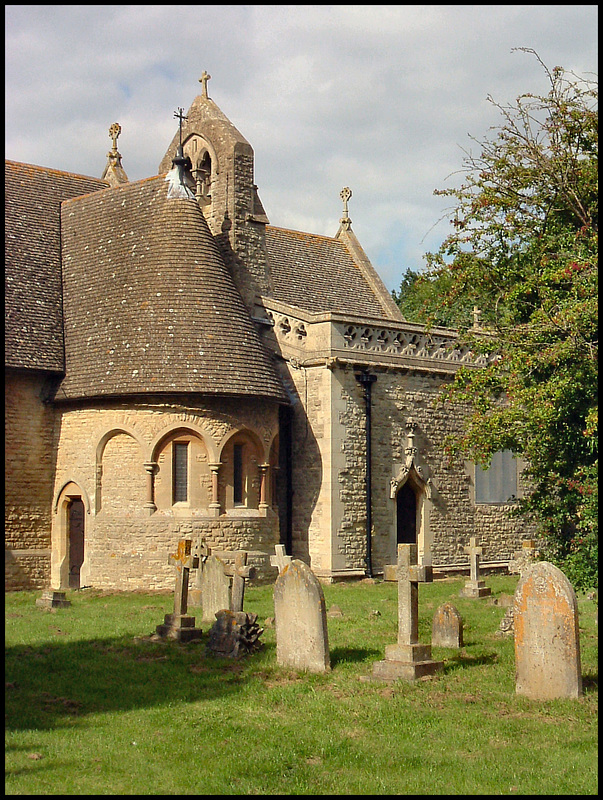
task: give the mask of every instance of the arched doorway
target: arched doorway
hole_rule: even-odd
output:
[[[396,522],[397,544],[417,544],[417,498],[415,492],[408,480],[398,491],[396,497]]]
[[[84,558],[84,531],[85,509],[84,504],[81,498],[77,497],[72,499],[67,508],[67,519],[69,546],[68,548],[69,556],[69,589],[80,589],[80,573]]]

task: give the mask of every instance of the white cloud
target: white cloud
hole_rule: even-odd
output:
[[[6,6],[6,154],[9,158],[100,176],[109,146],[108,127],[116,120],[123,126],[120,144],[125,169],[132,180],[154,174],[175,130],[173,110],[188,107],[200,89],[198,78],[205,68],[212,76],[209,94],[254,147],[258,188],[272,223],[333,235],[342,212],[339,192],[345,184],[353,189],[350,211],[355,232],[389,288],[397,288],[406,268],[421,269],[423,251],[436,248],[447,232],[437,222],[447,201],[432,195],[462,163],[461,147],[469,146],[469,133],[481,139],[498,118],[486,95],[505,103],[524,91],[546,92],[545,77],[535,58],[512,48],[533,47],[549,67],[559,64],[580,74],[597,69],[597,6],[543,5],[519,6],[364,6],[191,5],[169,6]]]

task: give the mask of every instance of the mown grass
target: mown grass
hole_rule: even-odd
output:
[[[464,618],[465,645],[460,651],[434,647],[433,656],[446,662],[442,673],[427,680],[389,684],[361,681],[396,637],[397,585],[383,582],[325,585],[326,606],[339,605],[344,616],[328,618],[332,672],[321,675],[297,673],[276,665],[274,627],[265,627],[263,650],[236,662],[206,655],[207,628],[200,643],[152,642],[148,637],[171,609],[172,597],[158,594],[107,594],[90,590],[68,593],[72,607],[51,612],[35,606],[39,591],[6,594],[6,794],[597,794],[597,611],[594,601],[579,595],[584,696],[577,700],[539,702],[515,695],[513,641],[495,636],[505,609],[486,601],[458,597],[464,579],[438,581],[420,586],[420,641],[430,643],[432,616],[439,604],[450,599]],[[263,619],[273,616],[272,586],[248,588],[245,607]],[[514,593],[516,576],[492,576],[486,580],[499,600]]]

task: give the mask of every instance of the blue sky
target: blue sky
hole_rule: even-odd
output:
[[[186,110],[202,88],[198,80],[204,70],[210,72],[209,95],[255,148],[255,179],[271,224],[334,236],[343,210],[339,194],[344,185],[352,189],[349,211],[354,232],[389,289],[397,289],[406,269],[424,269],[423,253],[436,249],[448,232],[447,199],[434,197],[433,190],[450,186],[462,164],[463,150],[475,147],[470,137],[483,138],[501,118],[487,96],[501,103],[512,102],[520,92],[547,92],[546,76],[535,58],[513,48],[534,48],[549,69],[558,65],[584,76],[597,71],[598,11],[597,5],[379,5],[303,6],[261,5],[103,6],[5,5],[6,158],[97,176],[101,176],[110,144],[108,129],[116,120],[122,127],[119,148],[130,180],[154,175],[176,129],[173,113],[180,106]]]

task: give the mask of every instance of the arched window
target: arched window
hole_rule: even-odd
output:
[[[241,508],[255,509],[259,508],[260,491],[259,448],[252,436],[244,432],[240,432],[227,442],[222,453],[220,475],[221,492],[224,506],[227,510]]]
[[[158,510],[165,510],[181,508],[192,509],[208,509],[211,498],[211,476],[207,449],[203,440],[195,433],[186,429],[180,429],[169,434],[159,445],[156,458],[157,470],[154,479],[154,501]]]

